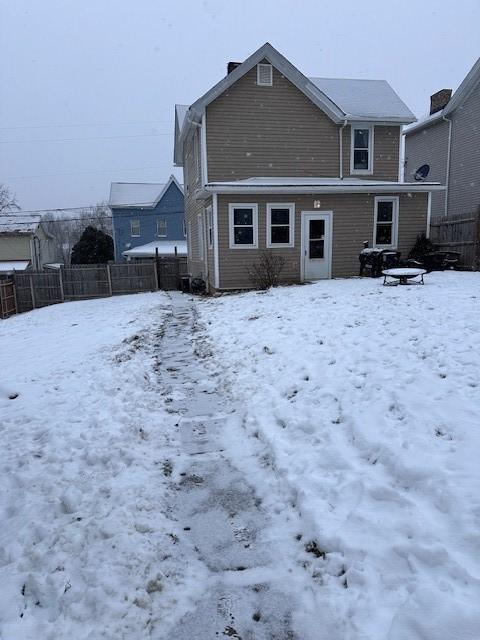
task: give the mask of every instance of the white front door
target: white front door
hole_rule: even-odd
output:
[[[329,278],[331,277],[331,244],[332,222],[332,212],[302,212],[302,249],[303,271],[303,280],[315,280]]]

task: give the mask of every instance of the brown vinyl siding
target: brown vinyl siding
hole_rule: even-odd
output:
[[[267,249],[285,258],[285,264],[281,279],[283,283],[300,282],[301,240],[301,211],[333,211],[332,272],[333,277],[357,276],[359,267],[358,255],[366,239],[372,247],[373,239],[374,213],[374,194],[302,195],[251,195],[245,196],[233,195],[229,196],[223,195],[218,197],[220,289],[251,288],[246,267],[259,259],[261,253],[266,247],[266,203],[282,202],[295,202],[294,248]],[[427,193],[400,194],[399,209],[398,248],[402,253],[403,258],[407,256],[418,235],[426,230]],[[259,249],[229,249],[229,225],[228,206],[231,202],[235,203],[246,202],[258,204],[258,227]],[[313,205],[314,201],[321,199],[321,209],[315,210]]]
[[[342,133],[343,147],[343,171],[344,177],[355,177],[361,179],[369,179],[391,181],[398,181],[399,166],[400,126],[394,126],[374,125],[373,173],[369,175],[367,174],[351,174],[350,168],[351,146],[351,126],[349,125],[344,128]]]
[[[311,176],[336,177],[339,172],[339,145],[338,126],[290,82],[274,68],[273,73],[273,86],[256,86],[256,66],[240,79],[206,108],[206,125],[208,182],[246,179],[253,176]]]
[[[446,184],[446,176],[448,145],[448,136],[449,124],[443,119],[429,126],[406,135],[405,146],[405,182],[414,181],[414,173],[424,164],[429,164],[430,170],[427,180]],[[444,215],[445,192],[432,192],[432,217]]]
[[[339,177],[339,126],[274,68],[272,87],[256,86],[256,68],[253,68],[206,108],[206,129],[208,176],[209,182],[245,179],[254,176]],[[374,157],[373,174],[361,178],[398,181],[400,127],[376,125],[374,131]],[[350,165],[351,131],[349,125],[343,129],[343,168],[345,177],[350,176]]]

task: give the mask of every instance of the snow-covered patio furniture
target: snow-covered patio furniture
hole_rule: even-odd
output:
[[[383,269],[384,280],[383,285],[390,286],[414,284],[424,284],[423,275],[428,272],[424,269],[418,268],[393,268],[384,270]],[[419,277],[419,280],[413,280]],[[388,280],[389,277],[393,280]]]

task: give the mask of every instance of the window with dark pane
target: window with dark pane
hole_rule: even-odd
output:
[[[392,245],[392,224],[377,224],[376,239],[376,244],[381,245]]]
[[[325,224],[325,220],[321,219],[322,220],[309,220],[309,259],[324,259],[324,244]]]
[[[353,166],[354,170],[369,171],[369,157],[370,135],[370,130],[367,128],[355,128],[353,136]]]
[[[234,245],[250,245],[254,244],[253,212],[252,208],[235,208],[233,212],[233,225]]]
[[[272,208],[270,212],[270,244],[290,244],[290,208]]]
[[[241,225],[253,225],[253,213],[252,209],[234,209],[234,226]]]
[[[377,222],[381,223],[384,222],[393,222],[393,202],[389,201],[382,201],[377,203]]]

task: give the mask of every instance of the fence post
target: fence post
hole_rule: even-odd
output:
[[[112,287],[111,273],[109,264],[107,264],[107,277],[108,281],[109,291],[110,296],[114,295],[113,294]]]
[[[61,301],[64,302],[65,300],[64,290],[63,279],[63,275],[62,270],[63,272],[63,267],[60,267],[59,270],[59,285],[60,289]]]
[[[155,250],[155,258],[156,276],[157,288],[159,289],[161,286],[160,267],[159,254],[158,247],[156,247]]]
[[[154,273],[155,287],[155,288],[157,291],[159,290],[159,286],[158,273],[156,259],[152,264]]]
[[[30,288],[32,304],[32,308],[35,309],[36,309],[35,295],[34,290],[33,281],[33,277],[31,274],[29,277],[30,284]]]

